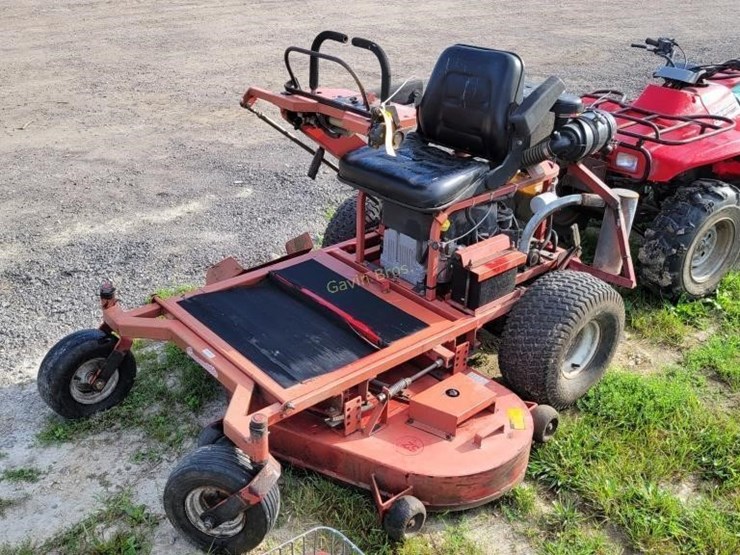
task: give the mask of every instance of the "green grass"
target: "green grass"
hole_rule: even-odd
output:
[[[715,373],[719,379],[725,382],[735,391],[740,391],[740,333],[720,333],[711,337],[705,342],[687,352],[684,357],[684,366],[693,371],[709,371]]]
[[[628,325],[640,336],[656,343],[672,347],[681,348],[686,347],[686,339],[693,331],[717,327],[736,333],[740,323],[740,273],[736,272],[726,276],[720,284],[716,293],[707,298],[693,301],[682,300],[674,304],[662,300],[658,297],[642,289],[622,292],[626,304]]]
[[[335,206],[330,206],[325,209],[323,215],[324,219],[328,222],[333,218],[336,213],[337,207]]]
[[[509,521],[520,520],[531,516],[535,511],[535,506],[537,495],[535,488],[527,484],[520,484],[503,497],[499,503],[499,506],[503,514]]]
[[[379,555],[454,555],[463,553],[473,555],[484,554],[478,545],[469,538],[466,526],[457,517],[449,520],[443,516],[445,527],[441,533],[426,534],[413,538],[402,545],[394,545],[388,538],[382,528],[376,509],[368,492],[336,483],[317,474],[285,466],[281,480],[282,507],[277,525],[279,527],[289,522],[294,526],[301,522],[299,529],[307,529],[314,525],[324,525],[338,529],[368,554]],[[274,544],[268,539],[265,549]]]
[[[288,467],[284,469],[280,487],[283,503],[278,521],[278,526],[288,521],[296,520],[310,524],[319,524],[336,528],[342,532],[362,549],[369,550],[380,555],[392,553],[392,547],[384,532],[378,519],[376,510],[371,498],[366,492],[349,488],[326,479],[314,473]]]
[[[23,482],[32,483],[38,482],[43,473],[40,469],[30,467],[7,469],[0,473],[0,481],[6,481],[14,483],[19,483]]]
[[[159,289],[147,298],[147,302],[151,302],[152,296],[157,296],[164,300],[182,295],[190,292],[198,288],[198,286],[189,284],[185,284],[172,287],[164,288]]]
[[[158,521],[156,517],[149,513],[145,506],[134,503],[130,492],[126,491],[115,495],[105,501],[104,507],[71,528],[40,544],[35,543],[31,540],[20,546],[0,545],[0,555],[38,555],[50,553],[57,555],[138,555],[150,552],[153,530]]]
[[[89,419],[71,421],[52,416],[37,435],[38,442],[45,444],[73,441],[99,431],[138,428],[163,448],[178,449],[184,441],[197,433],[198,425],[194,416],[210,400],[215,398],[219,391],[217,382],[173,344],[166,344],[163,350],[144,347],[135,348],[139,369],[135,384],[131,392],[121,405]],[[145,458],[152,461],[153,456],[150,451]]]
[[[480,545],[470,539],[468,527],[460,521],[456,523],[447,525],[441,533],[421,535],[410,539],[397,547],[396,555],[482,555],[486,553]]]
[[[740,423],[705,404],[698,392],[702,390],[701,380],[687,370],[676,370],[646,377],[617,371],[610,374],[577,405],[581,411],[564,414],[558,436],[550,443],[534,451],[529,470],[531,476],[561,495],[576,495],[591,517],[610,521],[622,528],[632,548],[649,553],[700,553],[735,554],[740,552],[740,512]],[[675,484],[685,484],[691,491],[688,500],[680,499]],[[579,529],[571,519],[570,528]]]

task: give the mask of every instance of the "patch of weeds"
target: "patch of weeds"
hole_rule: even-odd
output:
[[[143,449],[138,451],[131,456],[131,461],[137,464],[141,464],[146,462],[150,463],[154,463],[158,462],[162,460],[163,456],[161,449],[151,448]]]
[[[278,526],[287,519],[291,520],[295,519],[307,523],[307,527],[314,523],[332,527],[339,530],[363,550],[380,555],[390,555],[394,551],[379,521],[375,507],[369,494],[363,491],[344,486],[328,480],[317,474],[286,466],[281,479],[282,507],[279,518]]]
[[[42,474],[41,469],[30,467],[24,467],[26,468],[5,469],[0,475],[0,481],[6,481],[14,483],[19,483],[23,482],[32,483],[38,482]]]
[[[24,544],[17,546],[13,546],[5,544],[0,545],[0,555],[37,555],[37,552],[30,541],[26,541]]]
[[[0,460],[7,458],[7,454],[4,452],[0,451]]]
[[[638,290],[634,292],[629,292],[624,295],[627,321],[628,325],[641,336],[654,342],[671,346],[679,346],[683,344],[688,329],[687,324],[675,306],[652,297],[648,292]]]
[[[534,487],[524,483],[518,485],[503,497],[500,499],[499,506],[504,516],[509,520],[520,520],[533,514],[535,509],[536,495],[536,491]]]
[[[0,546],[0,555],[34,555],[52,552],[57,555],[136,555],[151,551],[153,530],[159,520],[149,512],[145,505],[134,504],[130,491],[124,491],[106,500],[103,509],[93,514],[74,526],[41,544],[27,542],[20,546]]]
[[[735,495],[740,484],[740,423],[706,406],[697,393],[701,385],[689,370],[672,370],[659,375],[639,376],[622,372],[612,372],[578,404],[581,413],[563,413],[558,434],[551,442],[534,450],[528,473],[561,495],[575,495],[600,519],[609,520],[623,529],[633,548],[647,553],[666,554],[713,553],[729,555],[740,552],[740,537],[738,533],[738,506],[732,507],[727,500]],[[663,484],[687,482],[697,475],[701,477],[697,492],[687,501],[683,501],[666,488]],[[577,521],[559,527],[564,541],[571,542],[566,530],[580,530]],[[572,509],[562,507],[558,521],[567,521]],[[558,548],[554,543],[546,553],[579,553]]]
[[[732,332],[740,325],[740,272],[734,272],[727,275],[720,284],[716,293],[709,297],[697,300],[681,300],[675,304],[664,301],[643,288],[632,291],[623,291],[627,313],[628,324],[640,335],[657,343],[677,347],[684,346],[686,335],[694,329],[705,329],[711,325],[716,325]]]
[[[177,393],[178,401],[185,404],[192,412],[199,412],[206,403],[216,398],[219,392],[218,383],[202,368],[197,364],[184,352],[174,344],[168,343],[164,348],[168,364],[181,369],[180,386]]]
[[[135,428],[143,430],[147,436],[167,448],[178,449],[185,439],[196,434],[199,426],[194,416],[206,402],[216,397],[218,393],[218,385],[209,375],[174,345],[167,344],[163,350],[139,346],[135,353],[138,361],[139,371],[133,388],[126,399],[117,407],[88,419],[68,421],[51,416],[44,428],[36,435],[40,444],[51,444],[75,440],[94,432]]]
[[[623,553],[622,549],[612,543],[603,531],[592,529],[588,527],[578,528],[571,527],[559,532],[548,535],[538,546],[538,553],[545,555],[617,555]]]
[[[728,329],[736,329],[740,324],[740,272],[734,272],[726,276],[719,285],[716,295],[716,303],[724,318]]]
[[[14,506],[18,503],[16,500],[0,498],[0,518],[4,518],[6,510]]]
[[[724,334],[720,333],[711,337],[703,344],[687,352],[684,358],[684,365],[689,369],[695,371],[713,371],[735,391],[740,390],[740,334]]]
[[[189,284],[185,284],[172,287],[158,289],[151,295],[147,298],[146,302],[151,302],[154,295],[164,300],[175,297],[177,297],[190,292],[198,288],[198,286]]]
[[[54,547],[56,552],[62,555],[84,554],[97,555],[133,555],[149,551],[151,547],[151,537],[158,519],[148,512],[146,506],[134,503],[130,492],[126,491],[118,494],[107,500],[103,509],[99,512],[87,518],[72,528],[46,543],[43,548]]]
[[[472,555],[483,555],[484,552],[480,546],[468,536],[469,530],[464,524],[458,522],[445,527],[444,531],[438,534],[427,534],[414,537],[397,546],[396,555],[457,555],[461,554]]]
[[[333,218],[336,213],[337,208],[336,206],[332,206],[325,209],[323,215],[324,219],[328,222]]]

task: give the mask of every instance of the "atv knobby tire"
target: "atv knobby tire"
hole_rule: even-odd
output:
[[[732,185],[714,179],[701,179],[678,189],[674,195],[665,201],[658,216],[645,231],[645,241],[639,252],[641,282],[674,301],[683,295],[690,298],[700,298],[713,292],[721,280],[733,267],[740,251],[740,191]]]
[[[339,206],[331,218],[328,224],[323,237],[322,246],[326,247],[346,241],[355,237],[356,233],[357,194],[344,200]],[[371,197],[367,197],[365,205],[365,223],[367,231],[371,231],[379,226],[381,218],[382,206],[381,202]]]
[[[499,364],[502,375],[511,389],[525,399],[557,408],[564,408],[574,403],[601,379],[615,353],[623,332],[625,317],[623,299],[610,285],[588,274],[567,270],[546,274],[531,285],[509,313],[499,349]]]

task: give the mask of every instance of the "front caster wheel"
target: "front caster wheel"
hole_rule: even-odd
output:
[[[389,537],[396,541],[403,541],[418,534],[425,522],[426,518],[426,509],[420,500],[412,496],[407,495],[399,498],[393,503],[383,519],[383,527]]]
[[[49,407],[61,416],[71,419],[83,418],[111,408],[123,401],[133,386],[136,374],[136,364],[133,354],[128,350],[118,367],[105,384],[92,384],[92,378],[100,369],[117,344],[118,339],[100,330],[89,329],[75,332],[67,336],[54,345],[42,361],[37,378],[37,383],[39,394]]]
[[[551,440],[554,436],[559,424],[559,414],[553,407],[546,405],[537,405],[531,412],[533,420],[533,441],[540,443],[545,443]]]
[[[202,447],[208,445],[220,444],[233,445],[229,439],[225,436],[223,428],[223,420],[218,420],[209,424],[202,429],[197,438],[196,443],[197,447]]]
[[[167,517],[173,525],[196,546],[210,553],[240,554],[252,550],[260,544],[275,524],[280,507],[280,496],[277,483],[259,503],[250,507],[230,521],[225,522],[216,527],[211,527],[201,519],[203,513],[250,483],[258,471],[253,466],[247,456],[233,446],[217,444],[201,447],[190,453],[181,461],[171,474],[165,487],[164,504]]]

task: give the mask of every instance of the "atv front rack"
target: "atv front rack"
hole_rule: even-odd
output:
[[[626,102],[626,95],[618,90],[598,90],[583,96],[584,100],[593,99],[589,107],[605,109],[610,112],[618,122],[618,134],[638,139],[638,146],[644,142],[650,142],[665,145],[675,146],[688,144],[735,129],[735,121],[729,117],[714,115],[671,115],[636,107]],[[636,126],[642,126],[645,130],[635,130]],[[683,136],[678,137],[680,131]],[[689,132],[691,136],[684,136]]]

